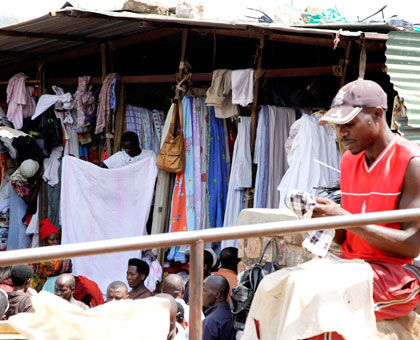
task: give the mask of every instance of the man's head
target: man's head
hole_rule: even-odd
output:
[[[30,285],[30,282],[34,273],[32,268],[28,265],[24,264],[19,264],[21,265],[16,265],[12,266],[11,271],[11,277],[13,284],[15,290],[22,290],[26,292]]]
[[[233,247],[227,247],[222,250],[220,254],[220,260],[222,269],[223,268],[229,269],[235,272],[236,274],[237,270],[237,267],[240,260],[238,257],[238,249]]]
[[[218,275],[211,275],[204,281],[203,290],[203,305],[206,307],[210,307],[221,302],[226,302],[229,291],[229,284],[225,277]]]
[[[162,292],[170,295],[174,297],[175,298],[182,298],[184,294],[184,283],[181,277],[175,274],[169,274],[166,278],[163,283],[163,287]]]
[[[70,301],[73,295],[73,294],[75,287],[75,280],[73,276],[69,274],[61,274],[57,279],[55,283],[55,285],[54,294],[68,301]]]
[[[180,302],[176,302],[177,306],[177,311],[176,320],[179,324],[183,325],[184,323],[185,313],[184,308]]]
[[[212,269],[216,263],[217,261],[217,257],[213,250],[211,249],[205,249],[204,252],[204,264],[203,269],[204,277],[206,277],[209,275],[210,275]]]
[[[127,281],[130,288],[135,288],[141,285],[147,277],[149,274],[149,268],[148,264],[144,261],[137,258],[133,258],[128,261],[127,277]]]
[[[378,84],[372,81],[361,79],[349,83],[339,90],[332,103],[331,108],[319,121],[320,126],[328,122],[337,124],[338,134],[340,139],[344,147],[354,154],[356,154],[370,147],[387,128],[386,120],[387,100],[387,95]]]
[[[134,157],[140,154],[141,150],[139,144],[139,140],[138,136],[135,132],[129,131],[127,131],[122,135],[121,140],[121,144],[122,148],[129,156]]]
[[[167,340],[173,339],[175,338],[176,332],[176,320],[177,316],[178,308],[177,304],[175,300],[171,295],[163,293],[160,293],[154,296],[167,299],[170,303],[170,328]]]
[[[118,281],[113,281],[107,288],[107,295],[106,302],[117,300],[123,300],[128,298],[128,289],[124,282]]]

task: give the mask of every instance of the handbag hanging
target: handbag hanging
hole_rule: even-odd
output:
[[[184,140],[182,118],[182,104],[179,99],[175,105],[175,109],[167,135],[158,155],[156,164],[159,169],[172,173],[182,173],[185,169],[185,155]]]

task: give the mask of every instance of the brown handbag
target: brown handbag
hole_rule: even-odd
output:
[[[182,104],[179,99],[175,105],[174,112],[167,135],[158,155],[156,164],[159,169],[172,173],[182,173],[185,169],[185,155],[184,140],[182,120]]]

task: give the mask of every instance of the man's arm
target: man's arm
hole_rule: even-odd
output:
[[[380,249],[400,257],[409,257],[413,258],[419,255],[420,251],[420,221],[401,222],[401,230],[397,230],[375,225],[368,225],[351,228],[349,230],[374,246]],[[399,204],[399,209],[420,208],[420,158],[412,158],[408,165],[404,179],[402,195]],[[317,198],[318,205],[314,210],[314,217],[345,215],[349,213],[334,202],[324,199]]]

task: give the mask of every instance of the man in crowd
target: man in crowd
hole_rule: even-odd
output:
[[[113,281],[107,288],[107,294],[105,303],[106,302],[115,301],[128,299],[128,289],[124,282],[118,281]]]
[[[131,258],[128,263],[127,276],[127,280],[128,284],[131,289],[129,293],[129,298],[134,300],[141,299],[149,297],[153,295],[147,288],[144,284],[144,282],[148,275],[150,270],[148,264],[144,261],[140,259],[136,258]]]
[[[237,270],[240,260],[238,257],[238,249],[233,247],[227,247],[222,250],[220,254],[220,261],[221,265],[220,269],[215,273],[225,277],[229,283],[230,288],[229,291],[228,300],[230,296],[233,288],[235,288],[238,284]]]
[[[203,263],[203,279],[205,279],[209,276],[210,276],[214,261],[214,258],[211,252],[207,249],[204,250]],[[189,304],[189,281],[186,282],[184,296],[183,298],[186,303]]]
[[[183,299],[185,289],[184,287],[184,283],[181,277],[175,274],[169,274],[165,279],[163,283],[163,287],[162,292],[170,295],[175,298],[176,302],[181,304],[184,310],[184,320],[189,324],[189,307]]]
[[[182,328],[182,326],[177,323],[177,318],[178,306],[175,300],[171,295],[165,293],[161,293],[156,295],[156,297],[158,297],[166,299],[170,302],[170,326],[169,333],[167,339],[170,340],[184,340],[184,331]]]
[[[60,297],[72,304],[77,306],[85,310],[90,309],[87,305],[80,301],[77,301],[73,296],[74,291],[75,287],[75,281],[74,277],[70,274],[61,274],[57,279],[55,283],[55,287],[54,292],[55,295]]]
[[[339,138],[347,150],[342,159],[340,184],[342,199],[342,206],[324,198],[318,198],[313,217],[334,216],[420,207],[420,146],[392,133],[386,121],[387,95],[377,83],[367,80],[359,79],[344,86],[335,97],[329,111],[320,119],[319,123],[331,122],[336,124]],[[373,294],[376,321],[400,317],[408,314],[417,306],[419,299],[420,283],[411,262],[420,252],[420,220],[407,222],[376,225],[372,224],[346,229],[336,230],[335,241],[341,245],[342,257],[346,259],[362,259],[370,265],[373,275]],[[282,275],[280,271],[269,275],[261,281],[250,310],[245,334],[247,339],[247,328],[251,330],[251,324],[259,325],[258,314],[263,317],[261,313],[254,314],[254,302],[256,312],[258,304],[276,303],[263,298],[263,292],[271,289],[268,285]],[[318,335],[310,339],[344,339],[340,334],[336,333]],[[323,274],[321,278],[330,283],[334,278]],[[305,289],[310,290],[312,282],[308,282]],[[310,325],[300,323],[302,328]],[[313,295],[321,294],[314,290]],[[294,271],[288,268],[289,273]],[[260,292],[261,298],[257,298]]]
[[[234,340],[234,331],[232,314],[228,303],[226,302],[229,291],[229,283],[222,275],[211,275],[204,281],[203,290],[203,305],[208,308],[205,312],[205,318],[202,323],[202,340]]]
[[[121,139],[121,143],[123,151],[120,151],[114,154],[107,159],[97,165],[101,167],[106,168],[120,168],[141,160],[148,157],[155,157],[155,153],[150,150],[143,150],[140,148],[138,135],[134,132],[128,131],[122,135]]]
[[[8,293],[9,310],[6,313],[6,319],[13,315],[23,312],[35,312],[31,302],[31,297],[27,293],[28,288],[30,287],[31,281],[33,274],[33,269],[29,265],[23,264],[12,266],[11,271],[11,277],[13,284],[13,291]]]

